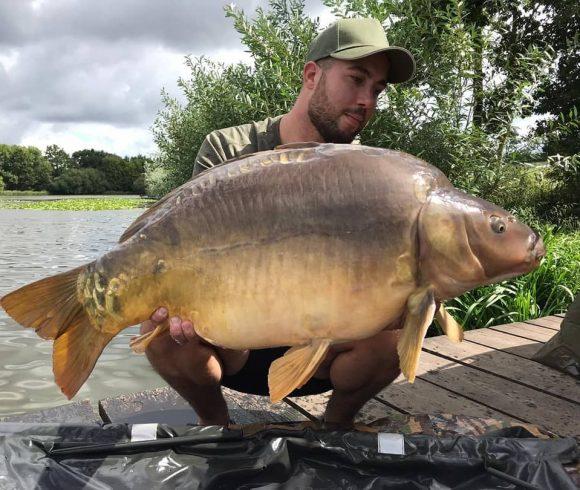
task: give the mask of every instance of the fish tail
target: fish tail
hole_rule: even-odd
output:
[[[40,280],[25,286],[0,298],[0,305],[11,317],[24,327],[33,328],[40,337],[55,340],[53,348],[53,370],[57,384],[69,399],[75,395],[89,375],[102,351],[113,336],[99,331],[92,324],[77,294],[77,285],[80,275],[86,271],[88,266],[84,265],[75,269]]]

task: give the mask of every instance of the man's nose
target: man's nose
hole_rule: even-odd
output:
[[[357,101],[359,106],[369,110],[374,108],[376,103],[376,99],[373,91],[369,91],[365,90],[360,92],[358,96],[358,100]]]

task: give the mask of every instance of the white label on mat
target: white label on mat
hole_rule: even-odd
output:
[[[131,442],[143,441],[150,440],[155,440],[157,437],[157,431],[158,423],[151,423],[149,424],[133,424],[131,428]]]
[[[378,452],[383,454],[387,454],[404,455],[404,439],[403,435],[399,434],[391,433],[384,433],[378,432]]]

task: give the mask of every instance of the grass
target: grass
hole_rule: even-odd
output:
[[[0,195],[0,209],[21,209],[44,210],[81,211],[121,210],[123,209],[144,208],[151,206],[156,201],[153,199],[131,198],[76,198],[48,201],[32,201],[2,200]]]
[[[539,268],[529,274],[500,283],[478,288],[446,302],[446,308],[466,330],[526,320],[565,312],[580,290],[580,231],[568,232],[556,232],[554,228],[546,225],[540,233],[544,241],[547,253]],[[443,334],[438,326],[429,333],[434,334]]]
[[[48,191],[35,191],[29,190],[25,191],[11,190],[6,190],[4,191],[0,191],[0,199],[4,196],[33,196],[48,195]]]

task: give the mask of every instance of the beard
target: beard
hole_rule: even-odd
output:
[[[323,73],[319,83],[316,88],[310,100],[308,110],[308,115],[311,122],[325,141],[328,143],[351,143],[360,130],[340,130],[338,123],[340,116],[344,114],[344,111],[340,111],[333,107],[327,95],[325,80],[325,74]],[[364,112],[359,107],[348,111],[351,113],[364,116]]]

